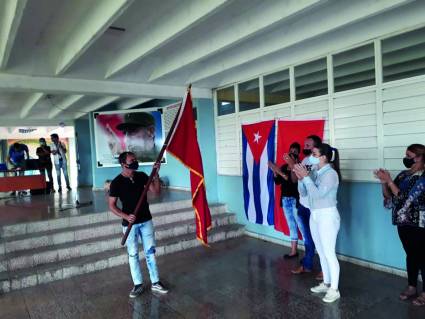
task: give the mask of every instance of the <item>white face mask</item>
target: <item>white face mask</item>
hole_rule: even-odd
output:
[[[312,155],[309,156],[309,161],[311,165],[316,165],[320,164],[320,160],[319,157],[316,157]]]
[[[143,152],[151,152],[153,151],[155,146],[154,139],[152,138],[143,139],[130,137],[131,136],[126,136],[125,139],[125,143],[127,147],[128,151],[136,153]]]
[[[138,154],[143,153],[149,153],[154,151],[155,145],[155,141],[154,137],[155,137],[153,128],[141,128],[131,133],[127,133],[125,136],[125,142],[127,150]]]

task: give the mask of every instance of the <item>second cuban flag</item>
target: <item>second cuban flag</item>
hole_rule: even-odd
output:
[[[274,187],[273,174],[268,165],[268,161],[274,161],[275,122],[276,121],[272,120],[246,125],[242,125],[242,151],[244,202],[245,213],[249,221],[257,224],[270,225],[274,225]]]

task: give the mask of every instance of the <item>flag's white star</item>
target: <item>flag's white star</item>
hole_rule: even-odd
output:
[[[254,143],[255,141],[258,145],[259,142],[259,139],[263,136],[260,136],[259,132],[255,133],[254,134]]]

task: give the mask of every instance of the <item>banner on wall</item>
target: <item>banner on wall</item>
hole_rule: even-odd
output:
[[[289,151],[290,145],[294,142],[298,142],[301,146],[303,148],[305,138],[310,135],[316,135],[323,139],[325,120],[319,119],[321,120],[279,120],[278,123],[277,144],[276,165],[280,167],[284,164],[283,155]],[[274,228],[277,230],[282,232],[286,235],[289,235],[289,229],[280,202],[281,192],[280,185],[276,185],[275,190],[274,221],[275,219]],[[303,160],[303,154],[301,149],[300,159]]]
[[[141,165],[150,165],[154,163],[159,153],[164,142],[164,137],[162,116],[162,112],[155,110],[132,110],[130,111],[116,111],[110,112],[94,113],[94,124],[96,155],[98,167],[108,167],[119,166],[118,158],[121,153],[125,151],[130,151],[134,153]],[[165,154],[163,161],[165,161]]]
[[[242,125],[242,145],[243,183],[244,205],[246,216],[248,221],[259,224],[270,225],[274,225],[274,188],[273,173],[268,166],[268,160],[273,161],[274,157],[275,125],[275,120],[246,125]]]

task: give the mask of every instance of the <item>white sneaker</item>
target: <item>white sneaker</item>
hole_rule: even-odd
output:
[[[325,284],[323,282],[318,285],[314,287],[310,288],[310,291],[314,293],[326,293],[329,289],[329,287]]]
[[[329,288],[324,298],[322,299],[324,302],[331,303],[339,299],[340,297],[340,295],[339,290],[334,290],[336,289]]]

